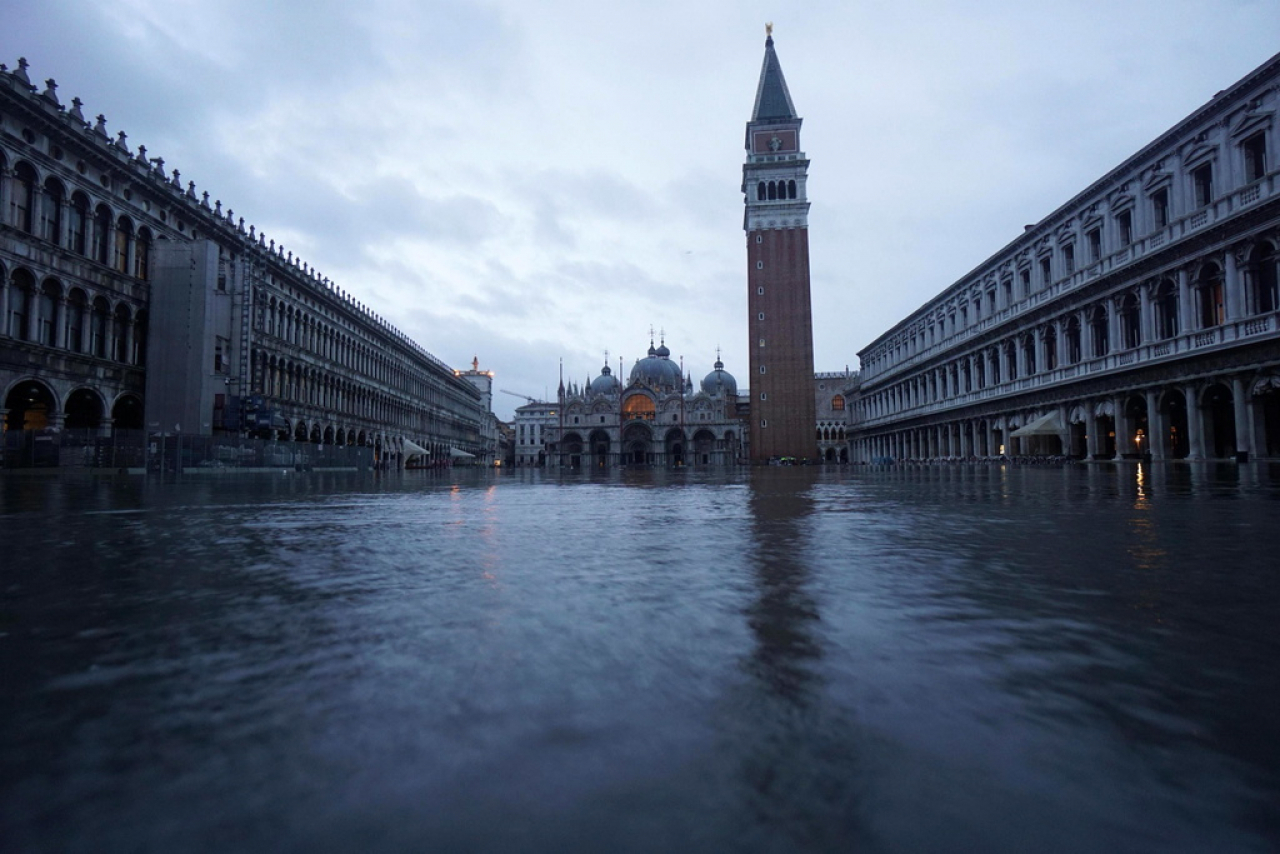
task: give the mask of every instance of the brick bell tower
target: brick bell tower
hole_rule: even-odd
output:
[[[771,25],[767,25],[764,61],[758,85],[753,114],[746,127],[746,161],[743,168],[744,218],[748,259],[750,354],[750,451],[752,462],[764,462],[774,457],[814,458],[817,454],[812,321],[807,223],[809,206],[806,193],[808,160],[800,148],[799,134],[802,121],[796,114],[774,47]]]

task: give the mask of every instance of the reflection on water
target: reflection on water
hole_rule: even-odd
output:
[[[1274,531],[1280,472],[1266,465],[1097,465],[1055,469],[990,466],[762,470],[712,474],[633,471],[551,477],[535,471],[389,475],[316,475],[196,480],[0,478],[0,675],[0,851],[805,850],[1267,851],[1280,845],[1280,645],[1274,627],[1280,599]]]
[[[751,478],[748,506],[751,522],[750,563],[758,596],[746,610],[748,624],[756,639],[748,670],[776,697],[789,703],[804,704],[816,675],[810,663],[821,655],[821,649],[813,635],[820,616],[816,603],[807,590],[808,574],[804,524],[812,509],[812,480],[805,472],[781,474],[765,470]]]

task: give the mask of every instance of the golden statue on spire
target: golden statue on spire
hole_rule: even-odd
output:
[[[766,34],[767,37],[771,37],[773,26],[772,22],[768,22],[765,24]]]

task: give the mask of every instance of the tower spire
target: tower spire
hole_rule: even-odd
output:
[[[772,35],[772,23],[766,25],[766,34],[765,53],[758,85],[751,122],[785,122],[794,121],[798,118],[775,50]]]

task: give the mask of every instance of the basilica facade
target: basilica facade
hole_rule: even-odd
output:
[[[1277,168],[1277,115],[1280,111],[1279,55],[1234,84],[1054,211],[858,352],[862,365],[858,426],[851,434],[851,451],[861,461],[1043,455],[1098,459],[1223,459],[1280,458],[1280,172]]]
[[[651,341],[646,357],[636,361],[625,383],[614,375],[606,360],[598,375],[584,384],[561,384],[552,420],[543,430],[546,466],[570,469],[600,469],[618,466],[709,467],[735,465],[747,456],[745,400],[740,404],[736,380],[718,359],[710,372],[696,386],[662,340],[656,348]]]

